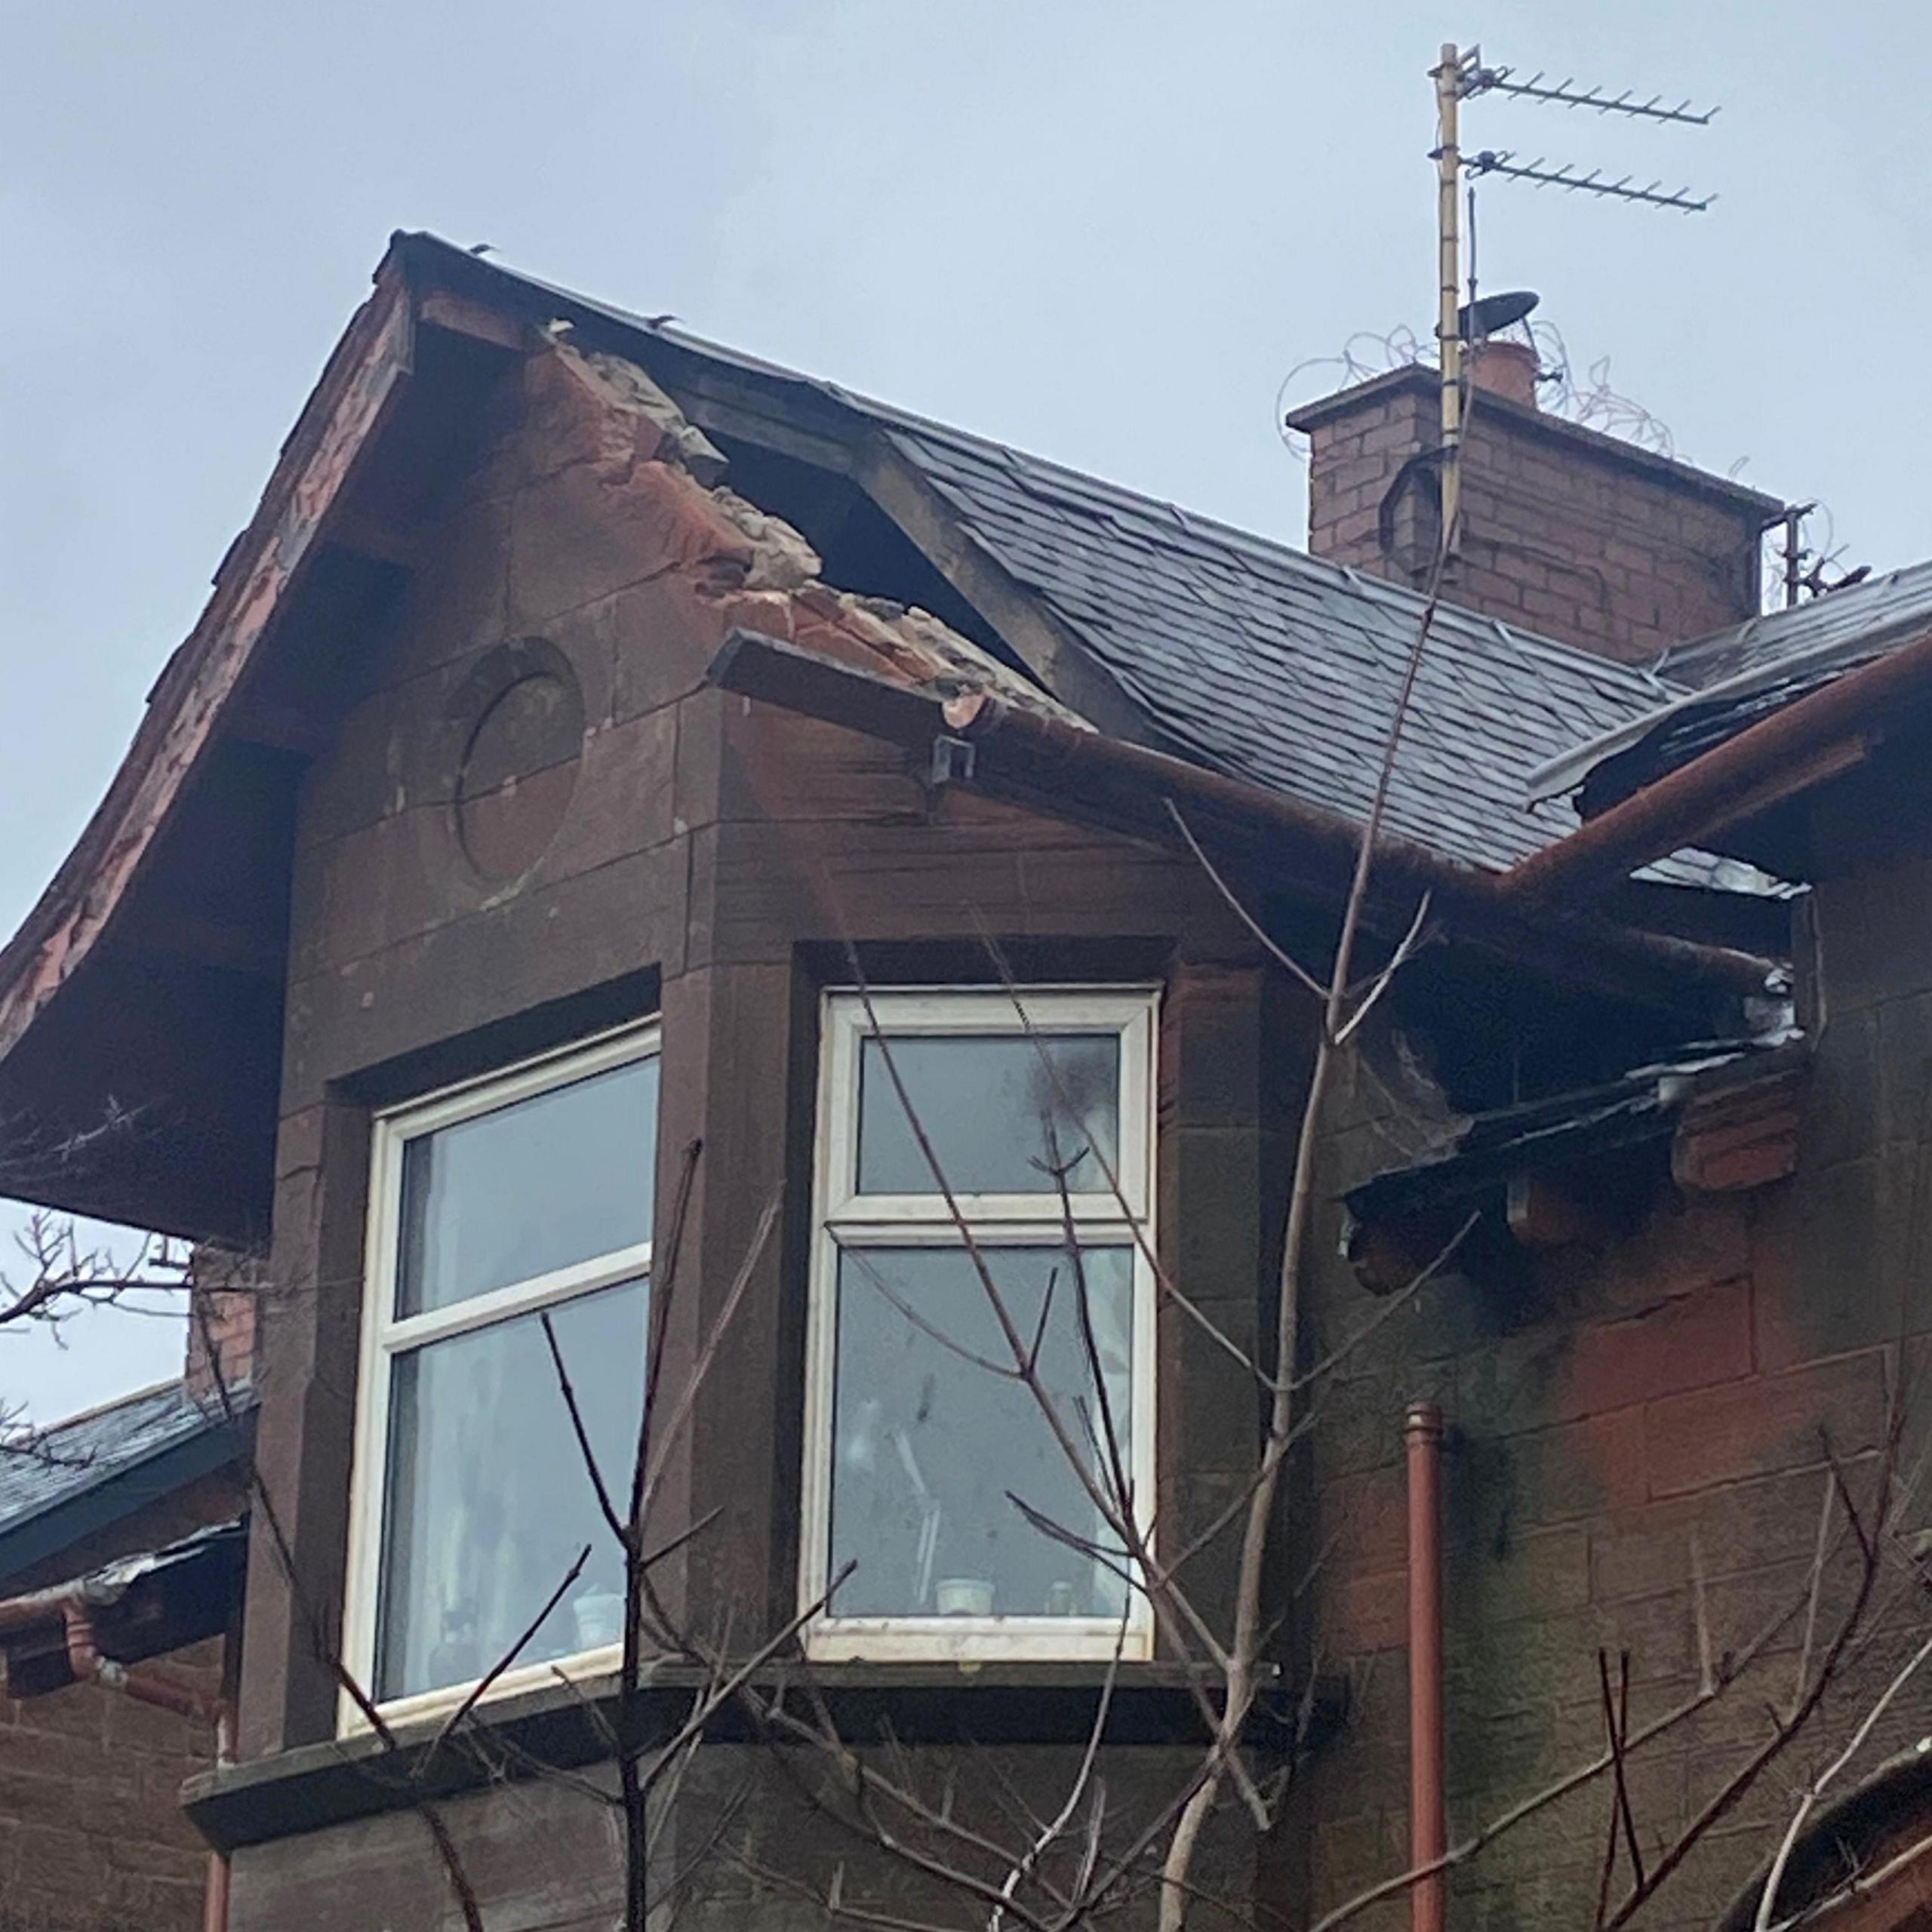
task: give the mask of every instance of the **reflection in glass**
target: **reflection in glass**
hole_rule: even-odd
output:
[[[839,1257],[831,1574],[857,1561],[832,1606],[835,1615],[1121,1616],[1128,1592],[1114,1568],[1046,1534],[1009,1500],[1016,1495],[1045,1519],[1094,1546],[1118,1547],[1100,1513],[1026,1387],[984,1364],[1011,1364],[1014,1356],[969,1254],[958,1247],[847,1247]],[[1043,1329],[1038,1371],[1068,1432],[1107,1490],[1103,1423],[1081,1326],[1075,1271],[1065,1251],[1048,1247],[983,1247],[980,1253],[1010,1321],[1029,1341]],[[1123,1466],[1129,1465],[1134,1287],[1130,1248],[1088,1247],[1081,1256],[1092,1337]]]
[[[517,1662],[539,1663],[621,1641],[623,1561],[600,1513],[536,1313],[516,1316],[397,1356],[393,1366],[375,1695],[381,1700],[472,1680],[494,1666],[527,1626],[586,1543],[592,1552],[586,1567]],[[648,1283],[638,1279],[572,1300],[551,1311],[554,1329],[606,1487],[621,1494],[634,1456],[644,1385]]]
[[[434,1309],[651,1238],[659,1063],[654,1056],[625,1064],[411,1140],[403,1149],[402,1232],[395,1313],[401,1318]]]
[[[862,1041],[857,1186],[863,1193],[932,1193],[936,1179],[892,1079],[895,1069],[934,1152],[947,1186],[957,1193],[1054,1192],[1051,1148],[1057,1143],[1071,1192],[1106,1193],[1107,1177],[1090,1147],[1117,1174],[1120,1036],[1112,1034],[888,1037],[891,1068],[876,1037]]]

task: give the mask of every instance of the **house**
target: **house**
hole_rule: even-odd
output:
[[[180,1784],[214,1761],[226,1639],[236,1620],[246,1548],[247,1464],[252,1422],[245,1303],[230,1303],[220,1351],[230,1401],[224,1407],[214,1389],[213,1357],[192,1343],[183,1376],[11,1442],[0,1455],[0,1646],[8,1695],[0,1703],[0,1814],[5,1844],[0,1924],[13,1928],[141,1927],[151,1932],[202,1927],[211,1854],[180,1809]],[[73,1647],[79,1642],[122,1667],[104,1672]]]
[[[1220,1915],[1262,1924],[1748,1924],[1785,1838],[1770,1908],[1906,1924],[1924,1814],[1924,1691],[1900,1669],[1921,1639],[1912,1381],[1929,1321],[1916,1275],[1927,1047],[1921,703],[1932,570],[1906,571],[1767,617],[1755,614],[1755,546],[1777,500],[1543,415],[1504,345],[1478,357],[1460,571],[1429,622],[1361,911],[1362,971],[1389,971],[1337,1057],[1297,971],[1325,973],[1426,600],[1435,495],[1425,375],[1399,371],[1309,410],[1312,557],[537,283],[422,235],[395,237],[97,814],[0,963],[0,1116],[64,1134],[127,1114],[57,1177],[0,1169],[0,1187],[267,1258],[235,1758],[190,1780],[187,1814],[221,1854],[234,1932],[394,1925],[602,1926],[638,1899],[700,1925],[1051,1924]],[[1326,1070],[1291,1367],[1275,1369],[1291,1176],[1315,1069]],[[1235,1761],[1208,1755],[1238,1611],[1256,1604],[1256,1690]],[[1284,1481],[1254,1509],[1265,1420],[1283,1385],[1298,1403]],[[1195,1792],[1217,1798],[1181,1884],[1158,1871]],[[1800,1805],[1807,1779],[1862,1725],[1864,1757]],[[1245,1589],[1244,1513],[1269,1533]],[[654,1752],[650,1795],[612,1763]]]

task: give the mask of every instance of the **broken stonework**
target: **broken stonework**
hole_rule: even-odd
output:
[[[875,674],[888,675],[943,697],[989,690],[1017,706],[1084,723],[1018,672],[928,612],[888,600],[836,589],[820,581],[820,558],[799,531],[723,485],[725,458],[641,368],[611,354],[587,355],[562,342],[534,358],[525,378],[524,417],[518,427],[525,467],[542,475],[586,465],[595,481],[595,500],[583,503],[581,513],[614,530],[630,529],[658,566],[668,561],[700,580],[709,595],[728,598],[728,623],[764,632]]]

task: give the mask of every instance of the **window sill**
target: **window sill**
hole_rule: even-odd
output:
[[[442,1719],[430,1717],[396,1727],[394,1755],[368,1734],[303,1746],[197,1775],[183,1788],[186,1814],[213,1847],[226,1852],[487,1786],[503,1776],[454,1743],[445,1744],[425,1776],[419,1774]],[[907,1744],[1082,1745],[1091,1735],[1110,1667],[1095,1662],[988,1661],[983,1663],[822,1663],[810,1671],[848,1743],[876,1741],[885,1727]],[[574,1770],[608,1760],[605,1736],[616,1724],[620,1699],[614,1674],[492,1700],[478,1715],[506,1748],[512,1777],[519,1764]],[[1120,1664],[1107,1711],[1105,1741],[1117,1747],[1198,1744],[1204,1729],[1186,1667],[1157,1662]],[[693,1666],[660,1666],[639,1692],[638,1723],[644,1737],[669,1737],[685,1720],[703,1674]],[[730,1709],[719,1713],[709,1735],[721,1744],[748,1740],[743,1716]],[[1277,1715],[1257,1712],[1252,1729],[1263,1746],[1285,1743],[1287,1727]],[[758,1681],[768,1690],[804,1681],[803,1666],[776,1666]],[[1293,1699],[1278,1694],[1268,1700],[1278,1711]],[[1212,1677],[1197,1680],[1213,1697]]]

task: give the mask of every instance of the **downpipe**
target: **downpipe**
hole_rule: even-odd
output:
[[[96,1642],[90,1605],[77,1593],[61,1603],[65,1645],[71,1672],[77,1681],[94,1683],[120,1692],[134,1700],[214,1726],[217,1764],[232,1761],[235,1735],[233,1707],[224,1697],[211,1697],[194,1681],[153,1663],[128,1666],[101,1654]],[[229,1866],[226,1856],[211,1850],[208,1857],[202,1921],[203,1932],[227,1932],[229,1915]]]
[[[1408,1658],[1409,1661],[1411,1869],[1419,1872],[1439,1863],[1448,1851],[1445,1802],[1441,1531],[1441,1467],[1444,1426],[1441,1411],[1432,1404],[1412,1403],[1405,1417],[1407,1489]],[[1444,1932],[1447,1873],[1438,1869],[1417,1879],[1410,1888],[1412,1932]]]

